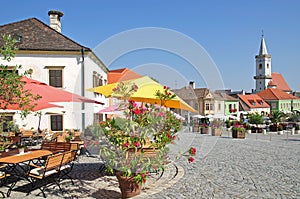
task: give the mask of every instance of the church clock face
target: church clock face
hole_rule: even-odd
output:
[[[259,63],[263,62],[263,60],[261,59],[259,59]]]

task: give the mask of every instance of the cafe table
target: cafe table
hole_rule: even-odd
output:
[[[31,162],[31,161],[47,156],[52,154],[52,152],[48,150],[32,150],[34,151],[29,151],[22,153],[20,153],[13,155],[0,158],[0,163],[5,164],[7,164],[9,169],[11,173],[11,175],[16,175],[18,178],[15,183],[12,184],[9,189],[7,193],[7,196],[9,196],[16,183],[19,179],[23,179],[28,180],[27,177],[27,169],[28,169]],[[20,165],[22,164],[25,164],[25,166]],[[21,170],[16,169],[18,168],[21,168]]]

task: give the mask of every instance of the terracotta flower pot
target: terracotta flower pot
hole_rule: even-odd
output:
[[[122,172],[118,172],[117,171],[116,176],[118,180],[120,189],[122,194],[122,198],[130,198],[139,195],[141,191],[141,184],[135,182],[134,177],[130,177],[122,176]]]

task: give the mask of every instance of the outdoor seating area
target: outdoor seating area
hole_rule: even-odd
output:
[[[27,184],[28,186],[26,195],[29,195],[33,190],[39,189],[44,197],[46,197],[45,190],[48,186],[55,184],[62,190],[60,184],[63,180],[67,178],[71,180],[72,184],[75,184],[69,174],[72,171],[74,162],[78,153],[79,148],[78,143],[55,142],[43,141],[39,148],[37,147],[34,148],[29,146],[22,150],[16,149],[2,152],[0,156],[0,174],[1,186],[5,186],[7,189],[6,193],[2,191],[2,197],[9,197],[14,190],[18,189],[19,185],[23,186]]]
[[[29,195],[34,190],[39,189],[44,197],[46,197],[45,190],[49,185],[56,184],[61,191],[60,183],[65,179],[69,179],[73,185],[74,183],[69,174],[72,171],[74,162],[82,149],[84,142],[80,139],[81,132],[67,130],[60,132],[49,132],[46,130],[40,131],[19,129],[18,131],[2,133],[0,139],[1,143],[0,160],[0,186],[6,188],[5,191],[1,190],[0,194],[4,197],[9,197],[14,190],[18,189],[19,185],[29,184],[27,189],[26,187],[26,194]]]

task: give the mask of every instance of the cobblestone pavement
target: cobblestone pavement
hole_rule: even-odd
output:
[[[217,138],[209,135],[197,135],[195,136],[191,133],[185,133],[185,137],[193,138],[192,145],[198,147],[200,155],[193,164],[183,166],[185,174],[180,180],[171,187],[157,194],[147,197],[153,199],[172,198],[270,198],[300,198],[300,135],[277,135],[272,133],[267,135],[259,134],[254,134],[246,135],[246,139],[232,139],[229,133],[224,131],[222,137]],[[212,150],[206,156],[200,156],[205,148]],[[177,164],[183,164],[182,161]]]
[[[169,165],[163,175],[153,175],[144,187],[141,194],[135,198],[139,199],[186,198],[279,198],[300,198],[300,135],[282,135],[270,134],[266,135],[260,134],[254,134],[246,135],[246,139],[232,139],[230,133],[223,131],[222,137],[217,137],[184,131],[179,134],[180,140],[177,141],[178,144],[171,148],[172,153],[170,158],[174,161]],[[63,181],[62,187],[64,193],[59,192],[57,187],[49,187],[46,192],[47,198],[120,198],[120,191],[118,187],[118,182],[114,176],[108,176],[99,171],[101,164],[98,158],[92,158],[81,156],[78,163],[74,166],[72,175],[75,179],[75,185],[72,185],[69,180]],[[197,147],[197,155],[194,163],[189,164],[185,158],[175,158],[179,150],[183,151],[191,146]],[[27,190],[26,185],[19,184],[17,189],[12,192],[11,198],[42,198],[34,196],[40,191],[34,191],[27,197],[25,191]],[[7,188],[0,188],[3,192]]]

